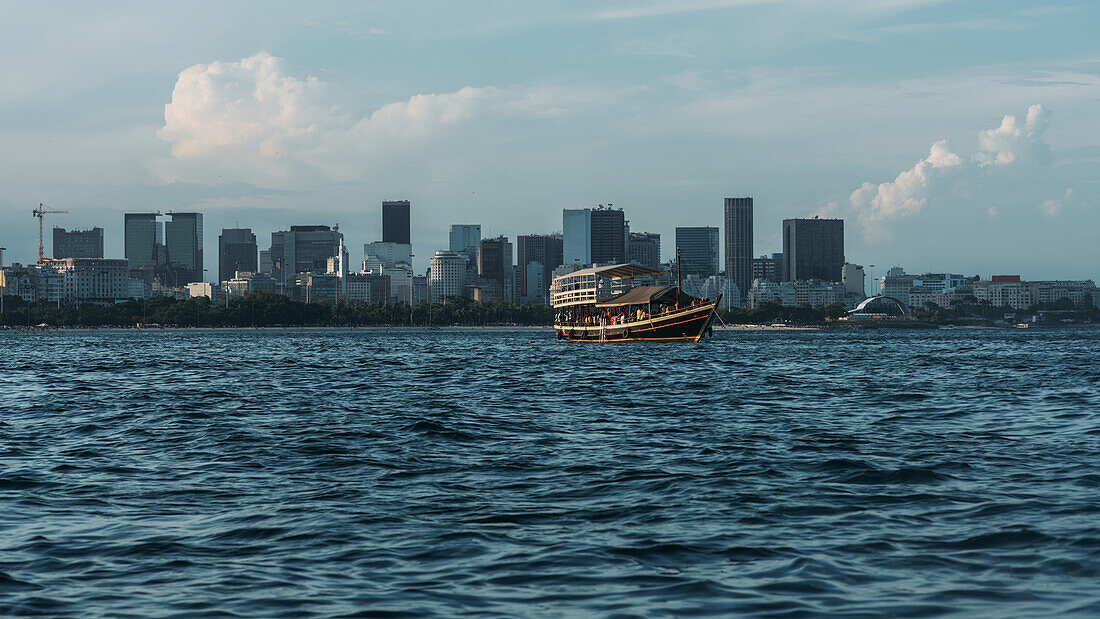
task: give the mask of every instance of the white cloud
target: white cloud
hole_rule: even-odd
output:
[[[1022,123],[1016,116],[1006,115],[998,128],[981,132],[978,137],[979,152],[974,158],[983,165],[997,164],[1001,165],[1019,162],[1028,163],[1049,163],[1050,157],[1049,147],[1043,140],[1043,134],[1049,125],[1050,111],[1037,104],[1030,106]]]
[[[963,158],[949,149],[946,139],[933,144],[927,157],[921,160],[910,169],[902,172],[892,181],[876,185],[866,182],[850,196],[849,200],[865,227],[870,228],[885,220],[912,215],[923,209],[935,184],[964,164]]]
[[[1054,217],[1059,214],[1064,206],[1072,202],[1075,197],[1075,191],[1071,188],[1067,188],[1061,197],[1052,199],[1048,199],[1044,201],[1039,205],[1039,209],[1045,214],[1050,217]]]
[[[850,208],[870,238],[888,237],[889,227],[898,220],[918,214],[936,197],[951,192],[961,193],[976,189],[987,174],[998,169],[1012,169],[1014,175],[1021,175],[1021,170],[1050,163],[1050,148],[1042,137],[1049,123],[1050,112],[1041,105],[1031,105],[1023,121],[1010,114],[1004,117],[999,127],[978,133],[978,152],[969,161],[951,151],[944,140],[933,143],[928,156],[909,169],[902,172],[892,181],[876,184],[865,182],[849,196]],[[1072,195],[1072,190],[1067,190],[1067,194],[1058,200],[1048,200],[1039,207],[1049,214],[1055,214]],[[997,217],[1000,211],[993,205],[986,210],[989,217]]]
[[[165,111],[165,124],[156,134],[171,146],[172,159],[153,163],[162,180],[206,180],[221,179],[272,185],[291,185],[301,179],[349,180],[359,177],[372,161],[399,156],[438,137],[449,128],[473,121],[513,116],[546,117],[562,113],[563,106],[578,102],[561,91],[527,88],[467,87],[448,93],[415,94],[407,100],[388,103],[367,116],[356,117],[337,105],[330,86],[312,76],[300,78],[288,73],[281,59],[264,52],[236,61],[193,65],[180,73]]]

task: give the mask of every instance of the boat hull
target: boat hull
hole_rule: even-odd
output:
[[[642,320],[614,325],[581,325],[555,324],[555,330],[558,338],[566,341],[589,342],[669,341],[690,342],[698,342],[710,329],[714,313],[715,303],[709,303]]]

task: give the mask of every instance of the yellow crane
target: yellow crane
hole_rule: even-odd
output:
[[[40,203],[39,208],[33,210],[33,215],[38,218],[38,262],[41,263],[45,260],[43,245],[43,216],[46,214],[67,214],[69,211],[59,210],[44,210],[44,206]]]

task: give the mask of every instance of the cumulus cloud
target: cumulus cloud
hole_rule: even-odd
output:
[[[1072,202],[1075,197],[1075,193],[1073,189],[1067,188],[1061,197],[1052,199],[1048,199],[1039,204],[1039,210],[1048,216],[1053,217],[1057,216],[1061,211],[1064,206]]]
[[[448,128],[478,119],[506,116],[552,116],[562,110],[544,91],[514,88],[466,87],[450,93],[415,94],[407,100],[389,103],[366,115],[355,116],[335,104],[331,86],[312,76],[300,78],[289,73],[283,60],[264,52],[236,61],[193,65],[180,73],[165,111],[165,124],[156,135],[169,144],[172,160],[159,162],[159,173],[168,180],[199,180],[214,173],[232,175],[234,180],[261,183],[303,176],[347,180],[353,178],[383,153],[391,157],[432,139]]]
[[[865,182],[849,196],[849,213],[855,216],[870,238],[887,236],[889,225],[900,219],[918,214],[935,198],[950,191],[963,191],[971,189],[990,173],[1002,169],[1016,172],[1049,163],[1051,158],[1049,146],[1042,137],[1049,123],[1050,112],[1041,105],[1032,105],[1022,120],[1010,115],[1005,116],[999,127],[978,133],[978,150],[969,160],[952,151],[944,140],[934,143],[928,155],[890,181],[877,184]],[[1045,201],[1039,208],[1050,214],[1056,213],[1066,201],[1072,198],[1071,189],[1061,199]],[[1000,211],[993,205],[986,210],[990,217],[996,217]]]

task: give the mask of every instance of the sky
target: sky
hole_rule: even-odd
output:
[[[721,226],[724,196],[753,196],[755,205],[754,254],[779,252],[782,219],[817,215],[845,218],[846,259],[858,264],[974,275],[1019,274],[1032,279],[1100,278],[1100,3],[915,0],[662,0],[622,2],[379,2],[0,2],[0,227],[5,264],[35,261],[37,228],[30,212],[40,203],[69,214],[47,216],[46,227],[104,227],[107,257],[123,257],[122,213],[157,210],[203,212],[206,268],[217,273],[217,234],[225,227],[250,227],[266,250],[272,232],[296,224],[338,224],[357,263],[364,243],[381,238],[381,200],[411,199],[415,268],[423,272],[434,250],[446,248],[449,223],[481,223],[484,236],[560,232],[563,208],[622,206],[633,231],[660,232],[665,259],[673,255],[675,226]]]

